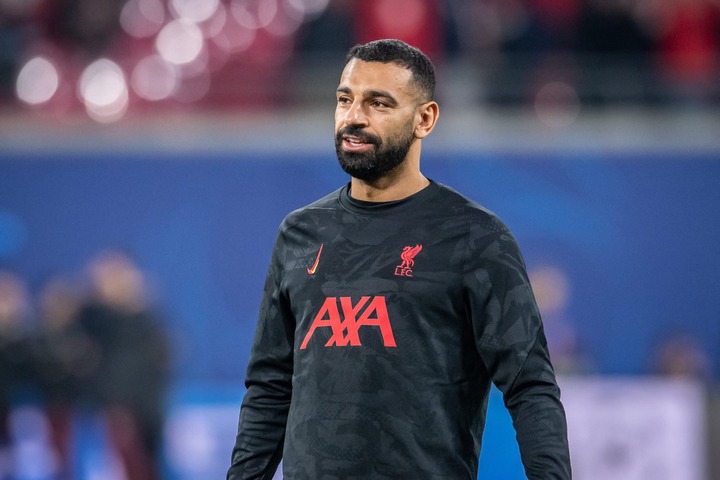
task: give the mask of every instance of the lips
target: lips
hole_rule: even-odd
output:
[[[366,140],[365,139],[360,137],[344,135],[343,138],[344,141],[349,142],[354,144],[367,143],[371,143]]]
[[[355,136],[349,135],[344,135],[343,137],[343,141],[355,146],[371,144],[373,143],[368,139],[364,137]]]
[[[362,139],[355,137],[343,137],[343,146],[345,150],[350,151],[359,151],[369,149],[373,144]]]
[[[358,132],[340,132],[344,149],[350,151],[357,151],[369,149],[373,145],[377,143],[371,136],[357,133]]]

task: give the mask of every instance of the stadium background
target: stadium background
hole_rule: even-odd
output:
[[[357,41],[400,36],[428,51],[438,67],[441,119],[423,154],[424,174],[464,193],[501,215],[519,240],[539,300],[567,404],[576,479],[646,479],[699,480],[720,478],[717,381],[720,376],[720,221],[720,8],[713,0],[634,0],[599,2],[588,0],[449,1],[413,0],[336,1],[308,0],[159,1],[1,0],[0,5],[0,269],[14,273],[25,285],[29,312],[49,279],[59,277],[80,283],[89,262],[102,251],[118,249],[129,255],[142,272],[171,341],[172,361],[162,460],[167,479],[221,478],[227,466],[261,289],[277,225],[284,215],[348,181],[337,166],[331,138],[334,91],[346,49]],[[17,479],[53,479],[53,463],[36,460],[53,457],[38,400],[21,397],[15,404],[13,447]],[[86,413],[76,415],[73,457],[77,478],[124,478],[101,423],[89,422]],[[512,431],[497,392],[493,391],[480,478],[523,478]]]

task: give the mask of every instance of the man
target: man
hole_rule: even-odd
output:
[[[279,230],[266,282],[246,382],[248,390],[244,398],[228,479],[270,479],[282,458],[284,479],[475,479],[491,381],[501,390],[514,423],[525,469],[530,479],[570,479],[565,417],[539,316],[518,246],[504,224],[489,212],[450,189],[424,177],[420,170],[421,143],[435,127],[439,110],[434,98],[434,67],[422,52],[398,40],[380,40],[351,48],[338,88],[335,118],[336,148],[340,165],[352,177],[349,185],[287,216]]]

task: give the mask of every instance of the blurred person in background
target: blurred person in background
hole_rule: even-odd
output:
[[[436,71],[425,53],[399,40],[379,40],[351,48],[336,91],[335,142],[338,161],[351,178],[348,184],[310,205],[288,215],[279,228],[266,281],[246,379],[247,390],[240,410],[238,431],[227,479],[271,479],[282,458],[284,479],[355,478],[476,479],[490,387],[493,382],[503,394],[515,428],[525,471],[529,479],[571,479],[566,420],[540,317],[519,247],[506,226],[492,213],[449,188],[425,177],[420,170],[421,143],[434,129],[440,109],[434,99]]]
[[[446,48],[445,17],[442,2],[438,0],[364,0],[355,2],[355,8],[353,13],[355,38],[356,42],[365,43],[378,38],[397,38],[415,46],[422,51],[432,59],[439,60],[444,56]]]
[[[560,266],[553,264],[543,264],[528,270],[530,280],[539,310],[542,316],[544,329],[547,339],[549,350],[556,372],[563,375],[580,374],[588,374],[591,370],[591,363],[582,348],[576,331],[568,313],[572,291],[570,280]]]
[[[67,278],[57,277],[47,282],[41,290],[38,300],[38,317],[39,323],[33,351],[37,382],[45,405],[47,418],[49,423],[51,444],[59,458],[57,469],[58,480],[70,480],[75,478],[73,470],[73,416],[77,407],[81,407],[83,403],[83,392],[89,388],[88,378],[97,367],[98,353],[88,338],[79,331],[77,317],[82,299],[80,288]]]
[[[32,366],[29,347],[31,310],[27,288],[23,280],[12,272],[0,269],[0,479],[12,478],[13,467],[12,440],[8,423],[13,406],[20,389],[28,382],[31,377]]]
[[[519,4],[521,9],[524,13],[525,17],[517,36],[506,43],[506,48],[518,51],[522,53],[549,54],[567,53],[573,49],[577,38],[579,16],[582,2],[578,0],[520,0],[509,3]]]
[[[91,261],[87,269],[90,285],[90,296],[80,308],[77,317],[77,327],[86,340],[95,359],[82,392],[89,402],[101,408],[107,422],[111,445],[115,448],[123,464],[127,478],[134,480],[157,480],[160,476],[160,464],[161,444],[164,420],[164,407],[169,371],[169,345],[158,315],[151,304],[144,274],[127,255],[117,251],[108,251],[100,254]]]
[[[652,40],[648,30],[635,13],[631,0],[586,0],[583,5],[580,21],[577,47],[582,68],[583,102],[603,105],[612,100],[628,101],[629,94],[637,95],[638,100],[648,100],[647,94],[653,82],[649,77],[651,66],[648,61],[652,46]]]
[[[313,54],[322,55],[325,59],[327,54],[344,54],[353,44],[354,31],[353,26],[353,12],[356,0],[332,0],[318,17],[304,24],[299,32],[297,42],[297,50],[301,55]]]
[[[73,51],[80,52],[89,58],[93,58],[100,55],[110,47],[120,32],[119,16],[127,0],[45,0],[49,3],[45,15],[49,36],[61,45]]]
[[[712,367],[710,358],[706,351],[702,348],[697,338],[689,332],[682,332],[664,336],[654,347],[651,359],[654,373],[673,378],[682,378],[708,381],[712,380]]]
[[[5,96],[9,98],[13,96],[16,76],[19,70],[22,57],[26,47],[33,37],[37,26],[33,23],[37,20],[36,15],[43,0],[0,0],[0,106]]]
[[[651,48],[652,40],[646,27],[634,12],[630,0],[586,0],[582,5],[580,18],[578,43],[581,52],[594,55],[601,61],[606,60],[608,56],[613,55],[617,56],[622,60],[638,61],[639,58],[646,58]]]
[[[652,22],[655,50],[654,55],[659,67],[660,79],[667,87],[671,96],[688,105],[694,105],[707,100],[712,93],[718,94],[718,79],[720,72],[720,3],[716,0],[647,0],[643,2],[646,14]]]

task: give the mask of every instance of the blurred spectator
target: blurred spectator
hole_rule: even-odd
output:
[[[81,308],[77,319],[79,328],[97,351],[97,361],[86,392],[90,401],[101,407],[107,420],[111,443],[121,458],[127,477],[133,480],[153,480],[159,478],[159,462],[164,413],[164,399],[168,378],[169,348],[157,314],[149,303],[144,275],[128,257],[118,252],[110,251],[101,254],[90,263],[88,269],[91,285],[91,296]]]
[[[0,271],[0,479],[10,478],[13,461],[8,420],[15,397],[23,383],[29,378],[31,366],[28,345],[28,333],[30,314],[30,305],[26,286],[22,280],[12,272],[6,271]]]
[[[590,54],[597,55],[600,62],[609,55],[617,55],[623,57],[632,56],[632,61],[637,61],[640,55],[646,55],[650,52],[651,42],[648,31],[638,20],[629,7],[629,0],[585,0],[581,12],[578,31],[578,48],[584,54]]]
[[[663,375],[671,377],[690,378],[708,381],[711,377],[711,363],[707,354],[699,344],[698,340],[692,335],[688,333],[680,333],[666,336],[656,345],[652,358],[654,372]]]
[[[506,51],[522,53],[542,54],[563,52],[571,50],[575,47],[580,10],[580,0],[513,0],[506,6],[500,6],[500,11],[505,11],[504,18],[513,19],[514,26],[512,35],[506,37],[505,46]]]
[[[461,58],[467,60],[475,59],[479,61],[487,62],[489,54],[498,53],[503,43],[509,38],[514,37],[517,32],[516,26],[524,23],[525,11],[519,3],[515,1],[485,0],[450,0],[443,3],[447,29],[446,39],[448,53],[452,55],[456,54]]]
[[[92,367],[97,364],[97,352],[93,350],[92,345],[78,330],[76,320],[81,299],[79,289],[71,282],[63,278],[56,278],[49,281],[41,291],[38,303],[39,330],[34,347],[37,380],[46,406],[46,412],[50,428],[50,443],[59,456],[58,475],[61,480],[73,478],[72,465],[73,438],[72,423],[74,406],[80,402],[83,382],[92,371]]]
[[[0,105],[5,97],[10,97],[14,90],[14,82],[19,69],[22,55],[34,32],[37,28],[34,22],[37,11],[43,0],[0,0]]]
[[[444,57],[445,47],[445,28],[441,2],[437,0],[365,0],[355,2],[354,19],[355,43],[364,43],[374,40],[385,38],[396,38],[404,41],[424,51],[435,63]]]
[[[90,58],[98,56],[110,46],[120,29],[119,17],[126,0],[48,0],[49,6],[46,16],[48,21],[47,26],[52,38],[71,49],[82,52]]]
[[[574,327],[567,317],[567,311],[569,304],[571,292],[569,280],[564,272],[554,265],[543,265],[529,270],[529,275],[535,297],[543,319],[543,324],[547,339],[548,346],[555,370],[559,374],[581,374],[590,372],[590,363],[582,350]]]
[[[720,0],[341,0],[297,1],[255,0],[204,2],[157,0],[0,0],[0,100],[12,98],[14,82],[26,56],[40,56],[23,77],[25,88],[18,101],[38,111],[65,114],[91,105],[89,116],[103,122],[117,121],[130,111],[185,108],[224,109],[282,107],[294,102],[315,106],[323,82],[291,82],[291,65],[301,66],[300,79],[322,78],[329,55],[341,56],[352,44],[387,37],[400,38],[428,52],[441,74],[455,66],[448,61],[461,59],[462,78],[454,83],[468,97],[505,105],[533,106],[538,93],[549,84],[562,83],[584,102],[618,103],[681,100],[717,104],[720,92],[716,79],[720,68]],[[115,82],[102,82],[103,76],[89,66],[100,57],[112,61]],[[99,98],[77,97],[80,78],[94,85],[85,89]],[[114,109],[94,109],[95,102],[109,102]]]
[[[583,75],[583,99],[585,103],[605,104],[613,101],[622,102],[631,97],[639,101],[647,101],[654,90],[649,74],[651,65],[648,59],[652,44],[651,38],[647,29],[630,8],[630,0],[586,0],[579,23],[578,49]]]
[[[720,3],[716,0],[650,0],[651,12],[656,38],[656,53],[661,75],[675,96],[681,99],[692,100],[704,100],[715,88],[716,92],[720,62]]]
[[[352,19],[354,0],[334,0],[329,2],[327,7],[320,15],[304,24],[299,31],[297,43],[297,51],[302,54],[340,54],[342,59],[354,42]]]

